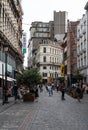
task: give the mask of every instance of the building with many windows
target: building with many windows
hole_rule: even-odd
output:
[[[49,28],[49,23],[45,22],[34,21],[36,22],[32,22],[30,29],[30,38],[28,48],[28,67],[34,67],[36,63],[35,64],[35,60],[36,52],[39,46],[42,42],[43,41],[47,41],[45,40],[50,39],[50,29],[51,25]],[[30,46],[32,47],[29,47]]]
[[[85,13],[80,21],[80,22],[77,28],[77,67],[80,73],[81,74],[82,74],[84,78],[84,82],[87,82],[88,84],[88,2],[85,7],[86,12]]]
[[[47,41],[42,41],[42,42],[39,46],[36,52],[36,59],[35,57],[36,67],[37,67],[39,71],[42,76],[43,81],[45,82],[49,81],[47,82],[53,81],[62,75],[61,74],[60,66],[63,60],[62,53],[63,55],[63,50],[61,46],[58,46],[60,45],[56,42],[54,42],[50,40],[45,40]]]
[[[23,13],[21,5],[21,1],[19,0],[0,0],[0,87],[3,86],[3,80],[4,82],[5,80],[5,84],[4,85],[7,86],[11,84],[9,83],[15,80],[15,72],[17,71],[19,72],[23,67],[23,63],[22,48],[22,44],[21,40],[22,36],[22,17]]]

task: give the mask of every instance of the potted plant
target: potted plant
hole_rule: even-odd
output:
[[[29,88],[29,92],[24,94],[23,97],[23,101],[34,101],[35,97],[35,94],[33,90],[34,90],[34,87],[40,83],[42,78],[37,69],[29,69],[31,70],[26,70],[21,74],[17,76],[17,81],[18,83],[28,87]]]

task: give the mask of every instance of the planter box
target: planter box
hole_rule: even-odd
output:
[[[31,101],[29,102],[34,102],[35,98],[35,94],[29,93],[28,94],[24,94],[23,97],[23,101],[26,102]]]

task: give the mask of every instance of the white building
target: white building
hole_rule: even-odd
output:
[[[63,55],[62,57],[63,53],[63,50],[59,44],[51,41],[49,40],[46,41],[48,42],[42,42],[44,43],[40,44],[36,54],[36,60],[37,66],[41,75],[42,75],[43,79],[43,81],[48,81],[46,80],[52,81],[56,79],[61,76],[61,73],[60,66],[63,60]]]
[[[86,11],[86,13],[85,13],[80,21],[80,22],[77,28],[77,67],[81,75],[82,74],[84,77],[84,82],[87,82],[88,84],[88,2],[85,7]]]

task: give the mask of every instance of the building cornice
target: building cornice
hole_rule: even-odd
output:
[[[84,8],[86,10],[88,10],[88,2],[87,2]]]

